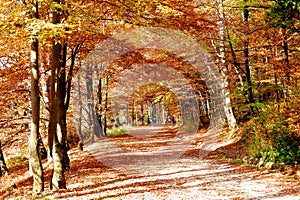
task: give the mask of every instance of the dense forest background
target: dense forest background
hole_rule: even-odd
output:
[[[211,99],[200,76],[191,67],[191,63],[169,52],[150,49],[139,49],[120,56],[99,80],[97,94],[89,94],[90,88],[80,91],[73,86],[80,81],[78,75],[87,57],[101,42],[120,33],[142,27],[153,27],[179,31],[199,42],[218,68],[224,89],[224,113],[226,120],[223,133],[230,137],[238,137],[244,144],[250,157],[263,163],[285,164],[293,166],[299,165],[300,159],[300,91],[299,87],[300,45],[300,3],[296,0],[216,0],[212,1],[200,0],[189,1],[183,0],[124,1],[120,0],[95,1],[91,0],[2,0],[0,4],[0,122],[0,135],[1,147],[9,169],[18,160],[29,159],[30,169],[34,178],[34,193],[39,193],[44,190],[43,172],[41,158],[52,157],[53,164],[52,189],[67,188],[64,173],[69,170],[69,161],[67,150],[81,141],[87,140],[92,141],[99,137],[105,137],[115,126],[125,122],[119,122],[112,117],[111,104],[111,90],[115,85],[124,70],[131,69],[134,64],[158,63],[171,67],[189,79],[192,86],[198,90],[201,109],[189,111],[191,115],[199,115],[201,120],[196,126],[200,129],[206,128],[211,120]],[[154,112],[161,112],[158,119],[163,123],[167,113],[177,119],[179,125],[180,120],[178,99],[165,87],[158,84],[148,84],[138,89],[131,95],[128,103],[131,116],[123,120],[132,125],[148,125]],[[81,102],[80,92],[93,101],[80,108],[79,112],[86,112],[90,123],[81,123],[82,119],[74,119],[74,102]],[[87,126],[91,132],[77,131],[81,125]],[[7,169],[1,162],[0,169],[0,177]],[[154,76],[166,76],[168,72],[164,71]],[[93,124],[97,119],[100,126]],[[88,67],[84,73],[89,74]]]

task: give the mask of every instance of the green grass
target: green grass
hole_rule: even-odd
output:
[[[15,156],[17,157],[13,157],[7,160],[6,163],[8,168],[12,168],[17,166],[21,164],[25,161],[28,160],[26,156]]]
[[[234,161],[232,162],[237,163],[243,163],[243,160],[241,158],[237,158],[232,160]]]
[[[213,157],[215,157],[219,159],[226,159],[228,157],[226,155],[222,154],[218,154]]]
[[[127,131],[125,128],[113,128],[108,130],[107,131],[107,135],[108,137],[113,136],[117,136],[125,134]]]

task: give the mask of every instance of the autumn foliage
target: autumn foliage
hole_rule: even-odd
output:
[[[51,98],[58,94],[58,104],[56,108],[59,118],[55,117],[54,128],[62,131],[65,142],[61,142],[60,148],[64,149],[62,157],[66,159],[68,142],[87,139],[90,143],[107,135],[107,130],[123,124],[138,125],[148,125],[152,117],[149,110],[154,108],[159,110],[162,124],[167,115],[175,117],[178,124],[182,123],[178,99],[167,87],[153,83],[141,86],[131,94],[128,103],[129,118],[121,122],[114,118],[112,108],[112,91],[124,73],[140,65],[149,66],[156,63],[171,68],[187,79],[194,90],[200,109],[190,111],[191,116],[200,116],[200,124],[194,125],[200,128],[207,128],[212,120],[212,101],[209,88],[202,77],[193,68],[193,64],[171,52],[162,51],[158,49],[139,49],[129,52],[115,59],[98,80],[97,91],[89,96],[94,101],[84,108],[81,103],[89,99],[80,99],[78,91],[73,93],[75,82],[87,81],[77,79],[78,72],[82,72],[85,60],[98,44],[117,34],[142,27],[158,27],[168,30],[177,30],[198,42],[209,55],[211,60],[217,67],[227,92],[223,92],[227,111],[225,127],[234,129],[225,133],[229,137],[239,137],[244,143],[248,155],[264,162],[284,163],[295,166],[300,164],[300,67],[300,3],[296,0],[259,1],[255,0],[216,0],[212,1],[204,0],[129,1],[119,0],[96,1],[92,0],[63,0],[59,1],[37,0],[39,9],[38,17],[32,17],[31,7],[36,1],[27,0],[17,1],[2,0],[0,4],[0,141],[4,154],[8,160],[20,155],[7,154],[11,148],[27,149],[27,137],[22,137],[30,132],[29,124],[32,118],[32,111],[30,83],[32,52],[30,48],[33,41],[38,41],[38,62],[39,76],[40,118],[39,133],[45,146],[50,145],[53,140],[48,127],[54,109]],[[73,119],[77,108],[87,119]],[[69,167],[67,162],[62,168],[63,174]],[[55,93],[51,93],[58,83],[60,89]],[[74,136],[75,129],[79,130],[79,136]],[[81,132],[81,125],[89,128]],[[96,121],[101,123],[99,127],[95,126]],[[54,24],[53,15],[58,16]],[[53,68],[55,60],[59,66]],[[88,87],[82,94],[90,92]],[[166,72],[158,72],[161,77]],[[130,81],[137,81],[132,76]]]

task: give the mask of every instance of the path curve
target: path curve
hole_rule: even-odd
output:
[[[135,134],[109,138],[122,148],[127,149],[127,155],[131,156],[126,165],[128,165],[132,162],[140,162],[140,166],[135,164],[135,170],[129,171],[125,171],[121,169],[124,165],[124,158],[117,154],[113,156],[116,161],[121,160],[119,169],[106,165],[98,158],[99,154],[108,155],[113,153],[104,148],[99,148],[97,156],[94,152],[87,151],[88,147],[85,147],[85,151],[73,150],[70,152],[71,164],[71,172],[67,174],[68,188],[69,189],[57,192],[53,192],[47,189],[42,198],[73,199],[160,199],[194,199],[198,200],[203,199],[286,199],[296,200],[300,199],[300,189],[299,182],[278,173],[271,173],[264,171],[258,171],[252,168],[230,163],[226,161],[217,159],[201,159],[195,156],[191,156],[184,154],[177,159],[167,163],[158,161],[164,151],[154,151],[159,146],[167,146],[166,142],[173,138],[176,133],[173,128],[162,129],[154,134],[147,131],[155,131],[158,127],[148,128],[143,127],[133,130]],[[31,191],[31,182],[28,178],[27,181],[17,183],[18,189],[11,193],[6,193],[3,195],[4,199],[25,199],[30,197],[30,193],[25,191]],[[146,156],[158,159],[149,162],[144,162]],[[98,140],[97,144],[102,145],[104,140]],[[49,169],[45,177],[49,179]],[[142,137],[143,132],[145,133],[145,137]]]

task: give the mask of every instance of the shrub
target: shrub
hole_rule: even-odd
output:
[[[285,112],[274,112],[274,108],[270,106],[266,106],[266,107],[262,109],[258,116],[254,117],[249,121],[245,124],[242,138],[247,150],[247,153],[252,157],[259,159],[263,159],[263,162],[283,163],[291,165],[297,165],[300,161],[300,138],[298,134],[294,129],[290,128],[289,119]]]

